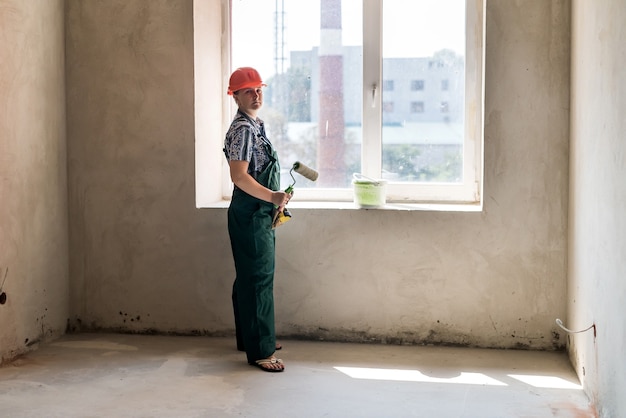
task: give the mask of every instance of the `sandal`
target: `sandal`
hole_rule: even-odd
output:
[[[283,372],[285,368],[281,359],[278,359],[272,356],[272,357],[264,359],[257,360],[250,364],[259,368],[264,371],[269,372]],[[280,367],[275,367],[276,364]]]

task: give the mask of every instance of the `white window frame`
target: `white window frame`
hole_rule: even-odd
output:
[[[230,97],[226,93],[228,78],[231,72],[230,43],[230,0],[222,0],[218,3],[194,0],[195,89],[196,137],[196,202],[198,207],[212,207],[229,200],[232,190],[227,163],[222,152],[224,135],[236,110]],[[463,183],[401,183],[387,182],[387,203],[429,203],[464,204],[482,208],[483,170],[484,57],[485,33],[485,0],[466,0],[465,113],[465,131],[463,147]],[[363,0],[363,41],[363,77],[362,174],[376,179],[382,171],[382,96],[380,87],[382,83],[382,0]],[[293,201],[326,202],[345,202],[353,200],[353,191],[349,188],[301,188],[294,196]],[[219,72],[221,77],[207,76]],[[223,100],[215,100],[220,93]]]

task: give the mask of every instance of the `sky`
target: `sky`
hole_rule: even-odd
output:
[[[288,58],[290,50],[310,50],[314,46],[319,46],[320,29],[320,0],[232,0],[233,10],[233,68],[241,66],[252,66],[258,69],[264,78],[270,78],[274,74],[275,38],[275,15],[277,2],[279,7],[284,3],[285,19],[285,54]],[[431,56],[435,51],[445,48],[452,49],[460,54],[464,54],[464,0],[384,0],[383,13],[383,57],[418,57]],[[342,0],[342,41],[344,45],[362,45],[362,0]]]

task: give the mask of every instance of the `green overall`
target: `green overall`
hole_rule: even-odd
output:
[[[275,267],[275,232],[272,228],[274,205],[251,196],[235,187],[228,213],[228,227],[236,273],[236,277],[233,287],[232,297],[235,320],[237,347],[246,351],[247,359],[250,363],[271,356],[274,352],[276,343],[274,317],[273,283]],[[280,185],[280,169],[276,153],[271,146],[266,145],[266,150],[270,158],[270,162],[257,179],[260,184],[274,191],[278,190]]]

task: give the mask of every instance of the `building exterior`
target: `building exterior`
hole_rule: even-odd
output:
[[[442,51],[433,57],[415,58],[383,58],[383,83],[382,87],[383,101],[383,125],[395,125],[410,122],[445,122],[458,123],[463,121],[463,104],[464,76],[463,59],[447,51]],[[347,126],[361,125],[362,75],[360,71],[362,58],[362,48],[358,46],[343,46],[344,58],[343,74],[345,122]],[[292,51],[291,56],[291,64],[293,68],[305,69],[305,73],[310,74],[310,120],[319,120],[319,64],[318,47],[309,51]]]
[[[461,180],[464,125],[464,59],[449,51],[440,51],[431,57],[415,58],[386,58],[382,62],[383,80],[378,94],[382,93],[382,113],[383,177],[399,181],[435,181],[456,182]],[[316,164],[326,157],[320,157],[320,138],[324,137],[324,128],[332,130],[334,122],[330,121],[328,105],[320,113],[322,92],[319,47],[308,51],[292,51],[289,71],[275,77],[269,84],[267,100],[283,119],[271,121],[270,126],[283,125],[282,130],[272,134],[286,158],[297,160],[299,155],[317,156]],[[360,171],[362,135],[362,111],[364,96],[362,83],[362,48],[358,46],[342,46],[343,62],[341,79],[343,107],[343,133],[341,138],[342,182],[349,182],[351,173]],[[319,122],[321,118],[327,121],[325,125]]]

